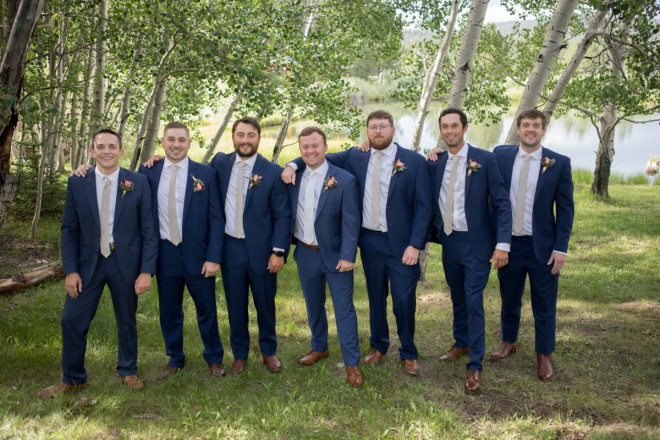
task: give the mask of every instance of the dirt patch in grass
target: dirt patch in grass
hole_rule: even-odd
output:
[[[651,303],[645,302],[640,302],[632,301],[630,302],[622,303],[620,306],[621,308],[635,312],[641,312],[650,313],[656,316],[660,315],[660,304]]]
[[[36,267],[42,266],[59,260],[60,256],[59,249],[56,242],[39,242],[30,238],[7,235],[0,235],[0,278],[4,278],[25,273]]]

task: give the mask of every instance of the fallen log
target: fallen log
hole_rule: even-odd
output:
[[[13,292],[37,285],[49,279],[56,278],[61,278],[64,276],[62,264],[59,262],[37,268],[30,272],[20,275],[16,275],[9,278],[0,279],[0,294],[3,294]]]

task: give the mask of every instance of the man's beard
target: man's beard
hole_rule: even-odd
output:
[[[391,137],[383,137],[379,139],[373,139],[369,138],[369,140],[370,146],[377,150],[382,150],[386,148],[392,143],[393,137],[394,136],[389,136]]]
[[[238,156],[241,157],[251,157],[255,154],[257,150],[257,146],[247,143],[243,143],[236,146],[235,144],[235,150]],[[250,148],[250,152],[248,153],[243,153],[240,148],[244,146],[249,146]]]

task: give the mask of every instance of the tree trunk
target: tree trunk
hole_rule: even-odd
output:
[[[77,128],[80,121],[80,117],[78,105],[78,94],[76,90],[73,90],[71,104],[69,122],[70,126],[69,133],[70,131],[71,146],[70,159],[71,169],[75,169],[78,165],[76,162],[78,156],[79,146],[79,142],[77,134]],[[78,73],[75,78],[76,83],[80,83],[80,74]]]
[[[94,104],[92,116],[92,130],[95,131],[103,127],[103,121],[105,106],[105,80],[103,76],[105,68],[106,29],[107,25],[108,9],[108,5],[107,0],[101,0],[99,4],[98,15],[98,25],[96,35],[96,47],[95,51],[96,55],[95,62],[94,85]]]
[[[160,122],[160,115],[165,101],[167,85],[167,79],[164,79],[159,82],[158,91],[155,98],[150,118],[149,124],[146,131],[141,156],[141,161],[144,162],[154,155]]]
[[[201,162],[205,164],[210,160],[213,155],[221,137],[225,130],[235,110],[241,99],[242,95],[242,91],[239,91],[235,96],[229,106],[221,124],[220,125],[205,154]]]
[[[86,158],[88,147],[91,147],[91,142],[89,130],[89,122],[91,114],[90,97],[92,89],[94,62],[94,48],[90,45],[87,56],[87,69],[84,86],[80,128],[78,134],[80,145],[76,159],[76,165],[74,169],[79,165],[87,162]]]
[[[290,105],[284,120],[282,124],[273,150],[273,154],[271,160],[273,162],[277,162],[280,154],[284,147],[283,144],[287,134],[289,126],[293,116],[293,107],[294,106]]]
[[[31,272],[8,278],[0,279],[0,294],[4,294],[13,292],[40,284],[45,281],[52,278],[60,278],[64,276],[62,262],[57,262],[31,271]]]
[[[566,33],[570,20],[573,15],[578,0],[559,0],[553,14],[550,22],[547,27],[543,45],[533,69],[528,79],[513,121],[506,138],[505,144],[517,144],[519,141],[516,131],[517,126],[516,119],[521,112],[529,109],[536,108],[544,87],[553,68],[556,60],[560,52],[565,46],[564,42]]]
[[[58,45],[56,48],[56,59],[57,63],[56,72],[56,80],[57,84],[55,104],[55,123],[53,128],[54,132],[54,148],[56,152],[57,162],[57,172],[65,172],[65,164],[61,133],[62,129],[62,118],[65,99],[63,89],[63,74],[64,70],[63,66],[65,61],[64,49],[66,42],[66,32],[67,28],[66,13],[61,13],[62,17],[60,21],[59,38]]]
[[[119,126],[117,131],[120,136],[123,136],[125,129],[128,116],[133,89],[133,86],[137,72],[138,61],[141,55],[142,49],[142,45],[138,44],[135,50],[135,54],[133,60],[130,73],[130,77],[124,93],[119,121]]]
[[[40,217],[43,198],[43,182],[45,173],[47,156],[49,156],[50,141],[45,141],[43,145],[43,149],[38,172],[37,189],[37,197],[35,203],[35,209],[32,222],[29,237],[34,238]],[[49,138],[53,135],[49,134]]]
[[[425,119],[428,113],[428,105],[433,94],[438,80],[438,76],[444,62],[452,37],[455,25],[460,0],[453,0],[452,3],[445,36],[438,50],[434,63],[427,76],[420,99],[416,124],[414,130],[412,144],[411,148],[415,151],[419,151],[421,138]]]
[[[0,109],[0,230],[4,223],[9,208],[20,187],[20,180],[15,180],[10,172],[11,148],[14,131],[18,123],[18,104],[25,68],[27,54],[33,33],[40,16],[44,0],[21,0],[16,8],[14,2],[8,2],[7,20],[5,24],[5,44],[0,67],[0,92],[10,104]]]

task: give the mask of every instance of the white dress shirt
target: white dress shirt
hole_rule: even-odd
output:
[[[109,212],[109,243],[114,243],[113,234],[114,219],[118,186],[118,182],[119,168],[109,175],[105,175],[97,165],[95,174],[97,203],[99,215],[99,222],[102,210],[102,201],[104,185],[104,177],[108,177],[110,180],[110,189]],[[123,193],[123,189],[119,191]]]
[[[305,209],[304,211],[306,191],[313,171],[316,175],[315,179],[314,198],[314,212],[312,218],[316,219],[316,213],[325,178],[329,167],[327,161],[324,161],[316,170],[312,170],[307,166],[303,172],[303,175],[301,180],[297,205],[295,226],[294,235],[297,239],[310,245],[318,245],[318,242],[316,238],[315,231],[313,231],[314,240],[310,242],[306,242],[304,239],[305,235],[304,227]]]
[[[238,175],[241,162],[245,162],[244,173],[242,177],[244,179],[243,186],[243,199],[246,200],[248,191],[251,191],[255,188],[249,189],[249,181],[257,156],[256,154],[244,161],[237,154],[232,168],[225,203],[225,218],[226,220],[225,233],[235,238],[244,239],[246,236],[236,237],[235,232],[236,200]]]
[[[387,148],[380,150],[382,154],[380,165],[380,227],[377,231],[384,232],[388,231],[386,214],[388,193],[393,170],[393,164],[396,158],[397,146],[392,142]],[[366,177],[364,191],[362,215],[363,218],[362,227],[373,230],[372,213],[372,194],[373,170],[375,161],[374,148],[371,148]]]
[[[164,240],[171,240],[168,209],[169,207],[169,188],[172,175],[171,165],[176,165],[179,167],[176,174],[176,188],[175,193],[177,221],[181,239],[183,237],[182,228],[183,214],[186,186],[190,177],[188,173],[189,163],[189,158],[187,157],[178,163],[174,164],[165,157],[164,164],[162,169],[157,193],[159,226],[160,238]]]
[[[522,236],[528,236],[532,235],[533,206],[538,179],[541,165],[542,149],[540,148],[530,154],[528,166],[528,172],[525,197],[524,214]],[[517,200],[521,169],[524,162],[523,156],[527,154],[520,145],[513,164],[510,192],[509,196],[512,210],[512,218],[515,219],[517,208]]]

